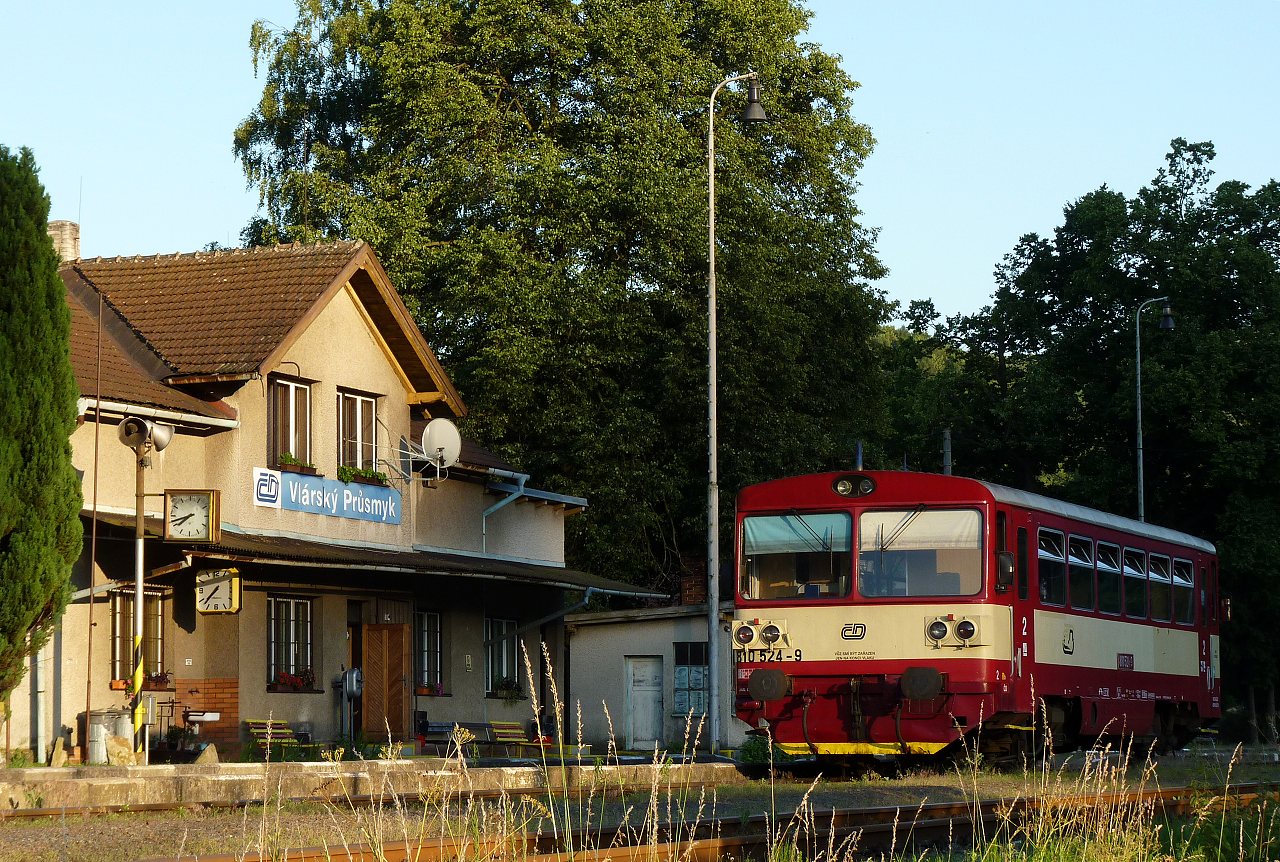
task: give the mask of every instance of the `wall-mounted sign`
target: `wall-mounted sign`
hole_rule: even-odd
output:
[[[263,507],[305,512],[333,517],[363,520],[398,525],[401,521],[401,493],[392,487],[343,482],[333,479],[254,467],[252,479],[253,504]]]

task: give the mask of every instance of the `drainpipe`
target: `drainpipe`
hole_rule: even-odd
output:
[[[34,743],[35,749],[34,754],[35,762],[39,764],[45,764],[45,750],[47,742],[46,733],[45,687],[43,669],[46,659],[47,644],[33,656],[31,687],[33,698],[33,716]]]
[[[520,473],[492,468],[488,468],[488,474],[494,478],[515,480],[517,486],[516,490],[483,511],[482,516],[482,552],[487,554],[487,520],[489,516],[510,503],[524,496],[525,483],[530,479],[529,474]]]

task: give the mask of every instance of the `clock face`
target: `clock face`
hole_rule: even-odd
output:
[[[216,490],[170,490],[165,493],[165,539],[170,540],[196,542],[215,542],[219,537],[219,517],[218,494]]]
[[[240,606],[240,580],[236,569],[197,572],[196,577],[196,604],[199,611],[205,613],[233,613],[238,611]]]

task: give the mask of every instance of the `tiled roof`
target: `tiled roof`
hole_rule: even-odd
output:
[[[127,359],[154,382],[196,386],[215,377],[228,378],[268,372],[330,297],[349,284],[417,394],[414,403],[432,404],[431,415],[463,416],[467,409],[367,244],[355,240],[167,255],[82,259],[65,262],[60,275],[95,320],[98,293],[112,313],[104,315]]]
[[[271,247],[168,255],[83,259],[66,264],[107,296],[124,317],[146,337],[175,374],[231,374],[255,372],[365,246],[363,242],[336,242],[314,245],[282,245]]]
[[[146,355],[146,344],[136,339],[109,307],[104,305],[101,337],[96,323],[98,312],[97,304],[91,309],[86,308],[70,290],[67,299],[71,314],[70,346],[73,369],[81,395],[86,398],[120,402],[212,417],[231,418],[232,413],[225,405],[209,403],[159,383],[139,367],[138,355]],[[131,361],[120,341],[132,338],[135,342],[130,352],[136,358]],[[152,362],[158,364],[158,358],[152,356]]]

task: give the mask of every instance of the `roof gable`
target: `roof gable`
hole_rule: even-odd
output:
[[[467,409],[368,245],[355,240],[308,245],[296,244],[246,249],[73,261],[63,267],[97,288],[152,348],[157,358],[171,371],[164,379],[176,385],[214,376],[248,375],[268,372],[338,291],[350,283],[421,403],[439,403],[438,413],[462,416]]]

